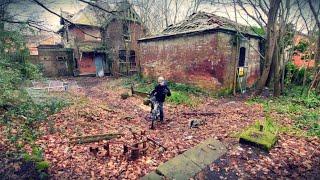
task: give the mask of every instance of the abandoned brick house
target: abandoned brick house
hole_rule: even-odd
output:
[[[217,16],[213,14],[203,12],[199,12],[192,15],[184,21],[168,27],[160,34],[145,38],[139,39],[140,52],[139,57],[142,71],[145,76],[153,77],[161,75],[173,81],[191,84],[213,90],[231,90],[235,85],[239,85],[249,87],[253,86],[261,74],[260,69],[261,63],[259,52],[261,38],[250,31],[247,27],[237,24],[229,19]],[[238,29],[241,33],[241,35],[237,33]]]
[[[64,48],[61,44],[61,40],[60,36],[50,33],[42,32],[35,35],[25,35],[26,45],[29,50],[30,54],[30,62],[37,65],[41,68],[44,75],[48,77],[63,76],[69,76],[73,75],[73,53],[71,49]]]
[[[138,49],[137,40],[145,35],[145,28],[142,26],[140,18],[131,5],[126,1],[117,1],[117,3],[108,3],[97,1],[98,6],[104,9],[103,10],[94,6],[88,5],[77,13],[73,15],[62,12],[62,15],[72,23],[66,21],[61,18],[61,23],[63,26],[59,31],[62,36],[64,46],[68,48],[72,48],[74,53],[75,69],[75,75],[95,75],[100,77],[106,74],[111,74],[115,76],[132,74],[138,70],[136,56]]]

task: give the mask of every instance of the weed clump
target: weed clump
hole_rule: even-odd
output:
[[[303,92],[303,87],[297,86],[292,87],[288,89],[284,94],[284,95],[276,98],[268,99],[257,97],[252,98],[248,100],[248,104],[254,103],[258,103],[263,105],[264,111],[269,113],[272,112],[276,112],[283,115],[288,118],[292,119],[294,123],[294,128],[305,131],[307,135],[320,137],[320,96],[317,96],[315,92],[312,92],[309,94]]]

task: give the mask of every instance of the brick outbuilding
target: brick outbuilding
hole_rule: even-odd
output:
[[[141,19],[129,2],[125,0],[121,1],[115,1],[110,3],[106,1],[98,0],[94,3],[97,6],[88,5],[78,12],[72,15],[62,11],[61,13],[64,18],[60,20],[63,26],[59,31],[62,37],[63,43],[65,47],[73,49],[75,65],[74,69],[75,75],[95,75],[100,77],[106,74],[110,74],[116,76],[133,74],[138,71],[138,66],[136,60],[136,56],[138,49],[137,39],[145,36],[146,29],[142,24]]]
[[[177,24],[169,26],[160,34],[145,38],[139,39],[138,43],[140,48],[139,59],[141,66],[141,70],[144,76],[152,77],[156,77],[161,75],[172,81],[190,84],[209,89],[219,91],[223,90],[228,91],[232,90],[235,85],[242,88],[247,87],[252,87],[260,76],[261,59],[260,56],[260,44],[262,38],[255,34],[247,27],[237,24],[229,19],[217,16],[209,13],[200,12],[190,16],[189,18]]]

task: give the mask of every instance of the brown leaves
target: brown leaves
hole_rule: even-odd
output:
[[[216,170],[225,169],[237,173],[242,176],[253,178],[259,178],[263,177],[269,179],[279,178],[282,177],[298,179],[302,178],[315,177],[319,172],[320,156],[320,152],[319,148],[320,142],[318,138],[311,138],[297,137],[286,135],[281,135],[277,147],[272,149],[269,154],[258,149],[247,146],[235,147],[228,152],[225,160],[224,160],[211,166]],[[222,174],[223,176],[227,176],[227,173]]]
[[[122,101],[119,97],[123,90],[112,88],[104,88],[114,81],[107,80],[103,83],[92,77],[97,85],[93,89],[89,86],[80,90],[81,92],[73,92],[82,100],[74,105],[51,117],[57,132],[53,134],[47,134],[37,141],[44,149],[45,158],[51,163],[50,173],[55,179],[66,178],[74,179],[79,178],[83,179],[98,178],[102,177],[106,179],[136,179],[155,169],[159,164],[168,160],[201,142],[209,137],[215,137],[225,143],[236,144],[238,139],[230,135],[244,128],[263,116],[263,108],[258,105],[249,106],[239,101],[229,103],[224,100],[209,100],[198,107],[177,106],[165,105],[165,124],[156,123],[155,130],[149,130],[150,122],[145,120],[145,116],[149,114],[149,107],[142,108],[143,100],[136,97],[131,97]],[[226,159],[220,162],[226,165],[217,164],[210,167],[214,171],[234,171],[240,176],[249,176],[258,177],[262,175],[269,177],[291,176],[295,175],[290,168],[297,171],[298,175],[314,168],[319,159],[319,139],[295,138],[287,135],[281,137],[277,146],[268,154],[246,147],[231,148],[227,155]],[[89,147],[103,147],[104,141],[80,145],[69,144],[70,137],[118,132],[125,135],[118,140],[133,143],[132,131],[140,131],[144,129],[149,137],[168,149],[164,150],[157,146],[151,146],[145,155],[134,161],[130,161],[116,154],[109,158],[94,154]],[[205,120],[206,124],[195,128],[190,129],[188,125],[189,117],[181,113],[190,112],[218,112],[216,116],[206,116],[196,115],[191,118]],[[48,126],[42,126],[43,131],[48,133]]]

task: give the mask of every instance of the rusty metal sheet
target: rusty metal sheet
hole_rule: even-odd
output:
[[[96,67],[94,62],[93,53],[84,53],[81,59],[82,60],[78,60],[80,75],[89,74],[96,74]]]

